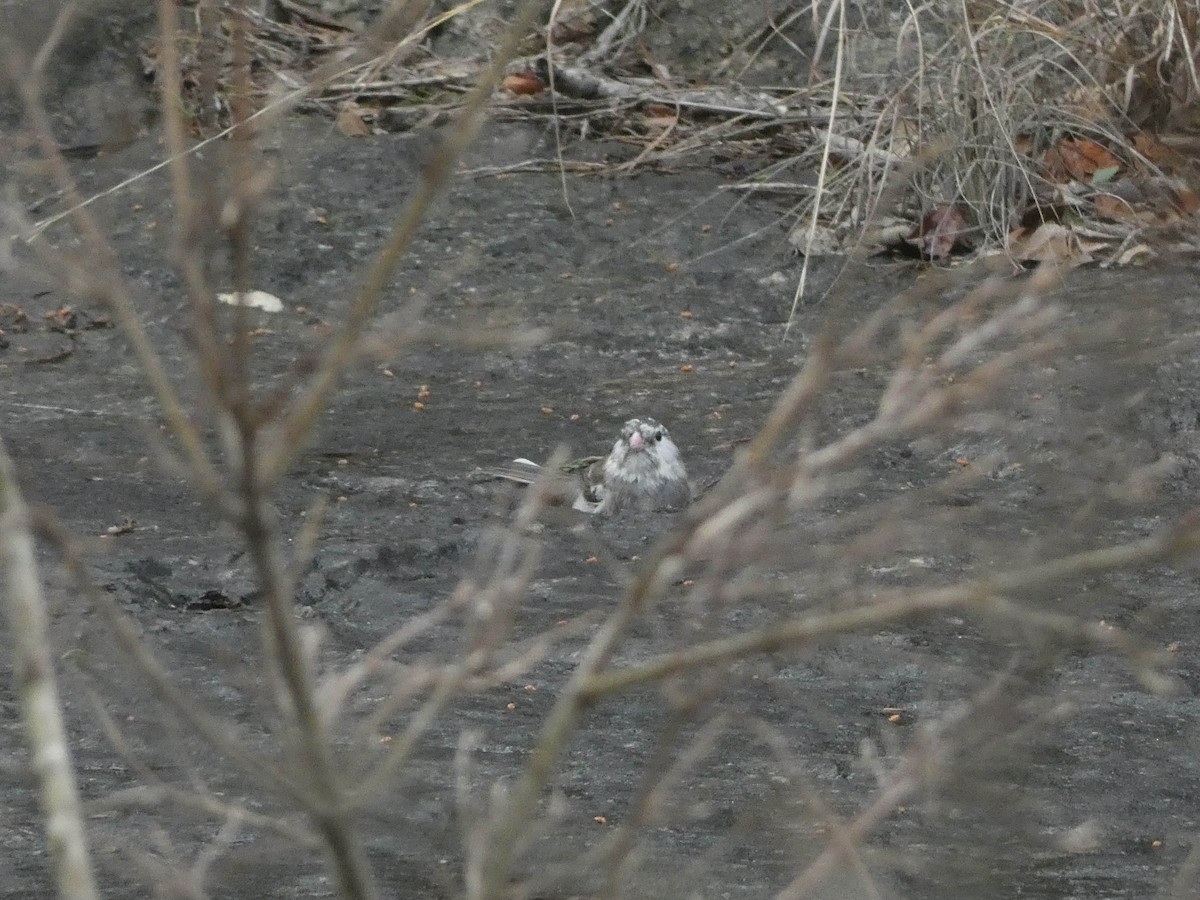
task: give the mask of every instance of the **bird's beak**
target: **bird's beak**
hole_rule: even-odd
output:
[[[640,451],[644,445],[644,440],[640,431],[634,431],[629,440],[630,449],[634,451]]]

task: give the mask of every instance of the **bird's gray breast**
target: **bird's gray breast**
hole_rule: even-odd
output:
[[[659,479],[639,479],[633,480],[609,479],[605,486],[604,499],[600,511],[611,515],[625,509],[652,511],[664,511],[682,509],[690,503],[691,493],[687,480]]]

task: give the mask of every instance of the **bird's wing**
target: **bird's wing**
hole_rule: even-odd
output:
[[[484,475],[499,479],[512,481],[522,484],[531,484],[545,473],[542,466],[525,459],[517,459],[506,465],[494,467],[483,468],[481,471]]]
[[[525,484],[529,484],[546,474],[545,467],[524,458],[518,458],[503,466],[483,468],[479,471],[484,475]],[[600,482],[603,473],[596,466],[606,458],[599,455],[568,461],[557,469],[563,475],[579,476],[588,486],[593,481]]]
[[[565,495],[561,502],[569,503],[577,510],[589,513],[595,512],[603,496],[603,462],[606,457],[596,456],[569,461],[556,469],[555,481],[560,482]],[[481,476],[511,481],[527,485],[548,476],[546,468],[527,459],[519,458],[506,465],[483,468],[478,471]]]
[[[601,463],[605,460],[605,456],[589,456],[567,462],[560,469],[567,474],[585,474],[594,467],[597,463]]]

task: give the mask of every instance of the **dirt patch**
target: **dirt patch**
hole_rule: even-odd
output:
[[[581,451],[603,447],[624,418],[649,414],[670,425],[697,483],[709,482],[729,466],[737,441],[752,434],[832,313],[860,320],[913,281],[914,273],[884,262],[844,274],[837,296],[799,307],[787,342],[781,340],[801,262],[787,249],[784,210],[766,201],[733,202],[719,173],[695,171],[636,179],[460,176],[435,211],[391,285],[395,310],[420,295],[430,324],[550,327],[550,338],[527,352],[463,350],[448,342],[365,364],[347,379],[319,434],[280,487],[277,511],[291,534],[318,497],[331,498],[316,556],[298,584],[302,607],[322,636],[321,660],[338,667],[448,593],[473,560],[506,488],[470,478],[475,468],[569,444]],[[990,724],[957,742],[935,790],[915,797],[868,840],[862,860],[886,896],[1148,897],[1168,884],[1189,850],[1200,792],[1193,692],[1200,628],[1191,569],[1160,567],[1018,598],[1127,627],[1155,646],[1178,645],[1168,668],[1185,689],[1167,698],[1144,692],[1113,657],[1070,649],[954,615],[756,660],[712,691],[711,706],[671,739],[683,748],[722,715],[713,750],[683,778],[659,826],[643,831],[631,896],[766,896],[826,845],[829,812],[852,817],[909,739],[1009,671]],[[1194,445],[1198,421],[1191,267],[1153,272],[1078,272],[1063,291],[1074,321],[1098,320],[1134,306],[1149,325],[1115,353],[1086,347],[1031,369],[1013,385],[1002,429],[981,421],[928,441],[898,441],[863,460],[853,487],[806,512],[812,545],[796,548],[810,580],[777,603],[832,603],[838,592],[925,579],[930,585],[1056,547],[1143,535],[1190,507],[1198,485]],[[260,636],[256,589],[242,552],[154,456],[160,421],[121,334],[108,328],[53,332],[42,314],[79,302],[14,277],[4,299],[29,311],[30,328],[2,350],[4,436],[30,496],[88,541],[98,581],[129,610],[180,683],[222,714],[257,753],[287,754],[257,658]],[[289,121],[269,158],[281,185],[256,237],[255,285],[285,298],[286,312],[262,317],[256,362],[261,386],[279,382],[317,348],[417,180],[431,137],[342,138],[320,120]],[[370,856],[388,897],[454,896],[460,884],[462,808],[456,801],[454,756],[469,733],[477,795],[518,771],[580,647],[569,639],[520,681],[462,698],[423,742],[415,760],[363,815]],[[45,553],[60,654],[86,659],[86,674],[63,664],[76,760],[88,800],[156,779],[280,809],[151,702],[96,617]],[[593,710],[555,779],[555,828],[530,847],[522,872],[545,872],[603,841],[622,820],[673,710],[669,688],[630,694]],[[185,391],[193,367],[180,282],[162,252],[171,212],[162,175],[153,175],[95,204],[139,293],[143,318]],[[518,640],[615,603],[621,586],[590,558],[599,548],[630,561],[671,526],[671,518],[546,532],[543,564],[519,615]],[[187,867],[222,827],[167,800],[154,809],[91,818],[110,895],[158,877],[145,860]],[[950,532],[911,526],[886,566],[851,571],[822,555],[842,519],[941,481],[961,463],[1000,454],[992,477],[933,501],[960,524]],[[208,874],[213,896],[320,897],[334,894],[317,858],[243,825]],[[3,727],[5,820],[3,897],[49,893],[32,783],[15,716]],[[779,616],[770,603],[728,607],[712,622],[680,594],[646,616],[620,654],[628,662],[679,644],[700,628],[743,630]],[[848,431],[871,414],[885,371],[869,367],[840,376],[828,389],[813,427],[826,434]],[[517,126],[493,126],[467,157],[466,170],[554,154],[551,134]],[[159,147],[147,141],[77,167],[89,190],[104,188],[154,163]],[[1181,461],[1161,492],[1133,504],[1105,494],[1130,469],[1169,452]],[[433,631],[404,660],[436,660],[461,650],[464,632],[455,621]],[[114,753],[88,707],[92,690],[126,733],[129,757]],[[861,896],[862,876],[850,869],[826,884],[820,896]],[[569,892],[600,890],[603,874],[582,866]],[[815,269],[813,298],[840,273],[832,261]],[[386,739],[403,723],[403,709],[378,728]],[[768,725],[784,746],[764,743],[755,723]]]

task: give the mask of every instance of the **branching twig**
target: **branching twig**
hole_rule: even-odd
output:
[[[21,705],[23,723],[40,789],[39,794],[44,815],[47,846],[59,895],[70,900],[94,900],[98,897],[79,800],[53,664],[47,614],[39,580],[27,508],[20,493],[13,464],[4,445],[0,441],[0,566],[4,572],[7,617],[13,641],[13,670]]]

